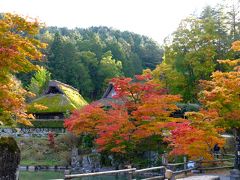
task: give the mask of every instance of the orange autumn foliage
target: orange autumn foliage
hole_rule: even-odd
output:
[[[31,124],[26,121],[27,114],[26,113],[25,101],[24,96],[28,94],[22,87],[21,85],[13,75],[20,72],[28,72],[35,69],[35,65],[32,64],[31,60],[41,60],[43,55],[41,54],[40,49],[45,48],[46,45],[37,40],[35,37],[38,33],[39,27],[41,26],[36,20],[26,19],[17,15],[8,14],[4,14],[4,17],[0,21],[0,60],[1,58],[0,67],[0,117],[4,124],[12,125],[15,123],[14,119],[19,120],[19,122],[23,122],[26,124]]]
[[[152,136],[157,136],[162,137],[167,123],[176,121],[180,121],[180,120],[171,116],[172,113],[178,109],[176,105],[181,99],[178,95],[168,95],[165,90],[161,88],[158,84],[151,82],[151,76],[147,75],[136,76],[136,80],[129,78],[115,78],[111,81],[117,94],[113,97],[120,103],[111,104],[112,107],[108,110],[103,110],[99,104],[94,103],[87,106],[80,110],[74,112],[69,119],[65,120],[65,127],[70,131],[76,134],[91,134],[96,137],[95,142],[99,151],[105,151],[117,153],[127,153],[135,151],[139,143],[143,140]]]
[[[177,155],[184,154],[196,159],[202,157],[209,159],[213,157],[211,150],[216,143],[221,147],[224,143],[224,140],[218,135],[226,129],[236,129],[239,134],[240,128],[240,67],[239,69],[240,60],[227,60],[220,60],[217,62],[226,64],[230,66],[232,70],[227,72],[223,72],[217,71],[212,73],[211,80],[202,80],[200,83],[202,90],[199,94],[199,99],[202,104],[204,109],[197,113],[187,113],[186,115],[188,118],[185,123],[181,124],[171,124],[173,129],[170,136],[166,139],[170,142],[170,145],[173,149],[171,153]],[[240,41],[233,42],[232,48],[235,52],[240,50]]]
[[[170,147],[172,147],[171,155],[186,155],[192,159],[196,160],[200,158],[209,159],[213,159],[213,148],[215,144],[218,144],[221,148],[224,144],[224,140],[219,133],[222,130],[215,128],[214,123],[218,118],[218,114],[213,111],[208,111],[202,110],[199,112],[192,112],[186,113],[187,119],[182,123],[173,123],[169,124],[170,128],[174,128],[173,129],[170,136],[165,139],[170,143]]]
[[[220,118],[218,122],[216,122],[218,126],[230,129],[236,128],[240,129],[240,60],[239,59],[235,60],[220,60],[219,63],[227,64],[233,69],[227,72],[223,72],[217,71],[212,74],[212,79],[209,81],[201,81],[201,85],[203,89],[199,95],[199,99],[206,109],[218,111],[217,112]],[[232,49],[235,51],[240,51],[240,41],[233,42]]]

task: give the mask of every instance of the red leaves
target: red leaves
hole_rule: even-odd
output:
[[[49,144],[51,148],[54,148],[55,144],[55,142],[54,133],[50,131],[48,134],[48,138]]]
[[[166,139],[170,142],[173,149],[171,153],[175,155],[186,154],[193,158],[203,157],[208,159],[212,158],[211,150],[217,143],[220,147],[224,143],[223,139],[219,137],[219,132],[223,132],[223,128],[240,128],[240,114],[240,83],[239,60],[219,60],[219,63],[223,63],[228,65],[232,67],[232,71],[227,72],[223,72],[217,71],[212,73],[212,79],[208,81],[206,80],[200,82],[203,89],[199,94],[199,99],[205,109],[200,111],[199,113],[191,112],[185,114],[188,118],[188,122],[179,124],[173,123],[170,125],[172,128],[171,135]],[[232,49],[235,51],[240,51],[240,41],[238,41],[233,43]]]
[[[73,114],[65,124],[68,130],[79,134],[84,133],[89,133],[94,134],[96,138],[95,142],[99,151],[107,151],[117,153],[127,153],[136,149],[141,142],[153,136],[166,137],[165,140],[170,143],[172,149],[171,154],[174,155],[179,155],[186,154],[193,158],[197,158],[201,156],[207,158],[211,158],[211,148],[217,143],[221,146],[224,142],[219,138],[218,129],[215,129],[212,123],[217,121],[218,115],[217,111],[202,111],[198,113],[187,113],[188,120],[171,117],[171,114],[179,109],[175,104],[181,100],[180,96],[166,94],[166,91],[162,90],[159,85],[139,76],[138,79],[144,79],[144,81],[133,81],[129,78],[116,78],[112,80],[117,95],[113,98],[119,98],[124,102],[121,105],[113,104],[111,110],[105,111],[93,104],[73,113]]]
[[[102,119],[106,118],[106,112],[101,108],[97,106],[93,105],[88,105],[79,110],[75,110],[70,117],[71,118],[66,119],[64,124],[67,129],[68,130],[73,132],[76,134],[82,134],[87,133],[94,134],[94,136],[97,132],[95,128],[98,123],[101,122]]]
[[[216,143],[220,146],[224,145],[224,140],[219,136],[217,130],[212,126],[209,128],[208,124],[202,123],[201,125],[204,127],[198,127],[186,120],[186,122],[182,123],[171,123],[171,125],[173,129],[170,136],[165,139],[165,140],[169,142],[171,147],[172,147],[172,151],[169,153],[172,155],[187,155],[191,158],[194,159],[198,159],[202,157],[206,159],[211,159],[213,158],[212,149]],[[197,120],[201,121],[200,119]]]
[[[135,78],[139,81],[148,81],[152,79],[152,77],[151,73],[146,73],[148,74],[139,75],[135,75]]]
[[[108,110],[110,111],[106,112],[107,114],[107,118],[103,119],[96,127],[98,131],[98,137],[96,141],[96,143],[101,150],[107,150],[107,149],[113,152],[117,150],[123,152],[124,154],[125,150],[123,148],[124,142],[129,140],[129,136],[131,136],[131,133],[134,127],[130,121],[128,119],[129,117],[127,113],[119,109]],[[119,147],[123,147],[121,148],[119,150]]]
[[[113,97],[124,101],[122,105],[113,104],[111,109],[104,111],[96,105],[96,103],[91,104],[80,110],[74,112],[70,118],[66,120],[65,125],[69,131],[71,131],[77,134],[88,133],[95,135],[96,138],[95,143],[97,144],[99,151],[107,151],[120,153],[126,153],[136,147],[139,142],[154,135],[162,136],[162,131],[167,123],[174,120],[176,118],[169,117],[171,113],[178,109],[175,104],[181,100],[179,96],[173,95],[167,95],[165,90],[161,89],[159,85],[150,81],[151,76],[147,75],[142,76],[137,76],[136,81],[129,78],[115,78],[111,81],[117,94]]]

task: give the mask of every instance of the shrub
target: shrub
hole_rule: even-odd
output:
[[[63,128],[63,125],[64,121],[62,120],[56,120],[51,119],[47,120],[34,120],[30,122],[32,123],[34,128]],[[18,124],[18,127],[22,128],[21,127],[29,128],[29,126],[26,126],[22,124]]]

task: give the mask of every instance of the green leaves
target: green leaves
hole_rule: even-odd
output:
[[[153,69],[162,59],[162,50],[157,43],[151,40],[150,38],[129,32],[122,32],[105,27],[95,27],[84,29],[77,28],[72,30],[65,28],[47,27],[49,28],[41,29],[40,38],[50,43],[50,48],[47,50],[48,62],[41,64],[51,71],[53,78],[76,87],[84,96],[90,100],[97,99],[101,97],[105,89],[107,81],[113,77],[125,76],[132,77],[136,74],[141,74],[144,68],[148,67]]]
[[[227,22],[225,17],[226,15],[221,8],[212,8],[208,6],[203,9],[200,16],[191,16],[182,20],[177,30],[172,35],[169,42],[165,44],[165,53],[164,62],[158,66],[154,72],[155,79],[161,80],[166,86],[172,94],[181,94],[185,102],[197,102],[197,94],[199,91],[199,80],[209,80],[212,72],[218,69],[224,69],[225,67],[217,63],[218,58],[224,58],[228,56],[234,57],[232,53],[229,53],[229,49],[228,47],[230,43],[229,38],[230,36]]]
[[[51,73],[45,69],[46,68],[40,66],[40,68],[38,65],[38,69],[36,73],[35,74],[31,79],[30,85],[28,86],[28,90],[33,93],[35,94],[36,98],[40,96],[41,95],[48,84],[51,77],[50,78],[51,74]]]

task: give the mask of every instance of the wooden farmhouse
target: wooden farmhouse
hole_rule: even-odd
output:
[[[81,108],[82,107],[88,104],[83,97],[79,94],[78,90],[68,85],[55,80],[51,80],[43,95],[29,103],[28,105],[28,109],[27,110],[29,114],[33,114],[34,115],[36,119],[63,119],[65,114],[69,114],[72,110]]]

